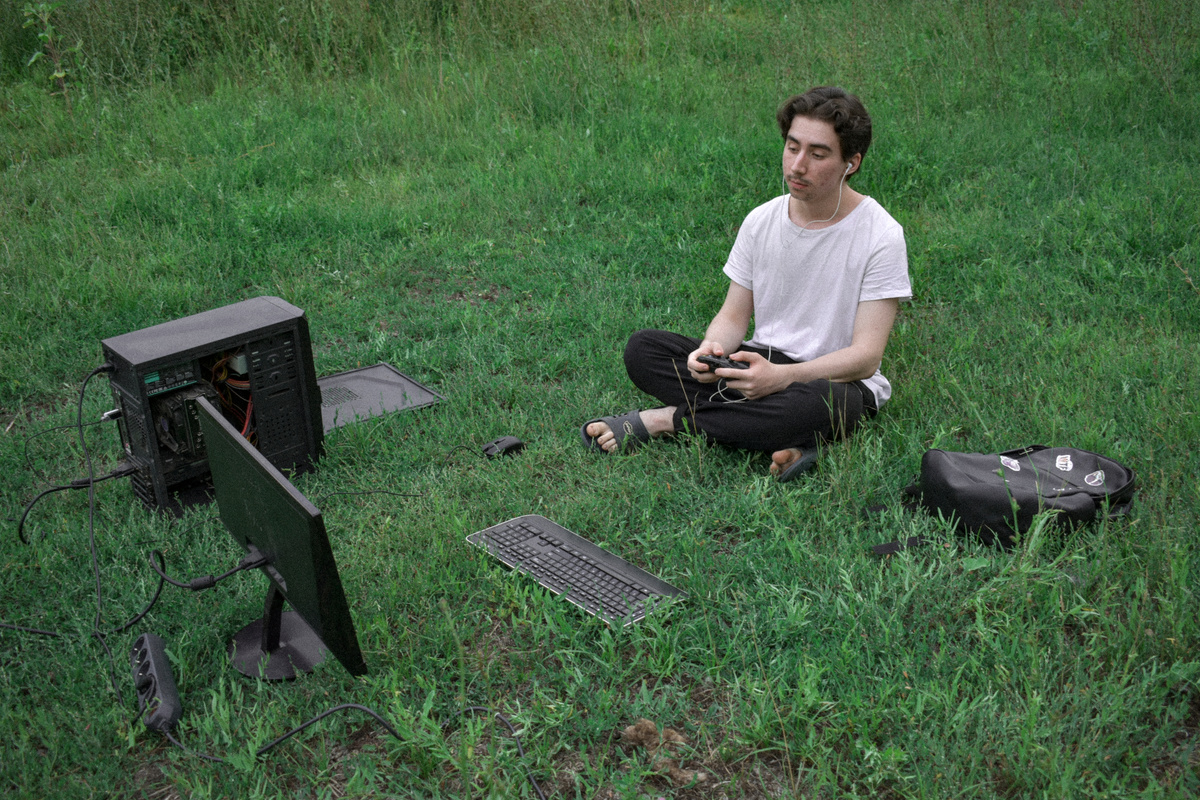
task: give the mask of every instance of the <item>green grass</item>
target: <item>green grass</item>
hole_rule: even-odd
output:
[[[143,51],[88,39],[72,64],[71,109],[22,50],[32,33],[6,34],[0,97],[0,501],[13,519],[43,486],[85,474],[76,432],[44,430],[74,421],[79,384],[100,359],[100,339],[261,294],[277,294],[308,312],[319,375],[385,360],[447,397],[440,405],[343,428],[330,436],[319,469],[296,482],[323,509],[371,674],[353,681],[335,663],[284,687],[239,680],[226,665],[225,642],[262,607],[263,580],[243,575],[200,595],[168,590],[143,623],[106,639],[113,663],[91,633],[97,612],[85,492],[51,494],[32,511],[22,545],[11,522],[0,537],[0,620],[62,632],[60,640],[0,629],[0,785],[11,797],[531,796],[525,764],[553,797],[1189,797],[1200,793],[1199,429],[1200,279],[1196,162],[1200,161],[1200,14],[1187,2],[793,4],[568,4],[537,17],[518,4],[412,3],[410,19],[363,4],[311,3],[308,29],[272,28],[250,0],[239,7],[262,28],[215,27],[208,3],[122,28],[95,3],[60,9],[62,30],[141,30]],[[627,334],[643,326],[702,331],[725,292],[720,268],[746,211],[780,191],[774,108],[786,95],[826,82],[862,96],[877,124],[858,188],[880,200],[906,228],[916,298],[902,309],[884,362],[897,394],[874,424],[827,452],[817,472],[785,487],[766,477],[767,458],[683,441],[653,444],[628,457],[600,458],[578,446],[582,420],[648,403],[627,381],[619,357]],[[1080,446],[1122,460],[1140,475],[1134,515],[1064,536],[1040,526],[1012,553],[956,540],[939,521],[895,510],[867,523],[863,506],[896,502],[927,447],[993,452],[1033,443]],[[690,599],[629,630],[611,630],[468,548],[467,533],[521,513],[542,513],[685,589]],[[210,508],[171,522],[139,508],[123,482],[96,487],[95,526],[105,632],[142,610],[157,585],[146,558],[157,547],[177,577],[224,571],[241,555]],[[124,652],[145,629],[165,637],[185,709],[177,734],[190,747],[230,759],[214,766],[177,750],[137,721]],[[684,733],[683,765],[711,776],[693,788],[672,787],[619,733],[641,716]],[[350,701],[378,709],[403,735],[394,740],[363,715],[331,716],[255,762],[253,750],[324,709]],[[469,704],[493,706],[518,725],[527,759],[487,720],[458,715]],[[490,462],[469,451],[504,433],[530,443],[518,458]],[[869,545],[921,532],[936,545],[880,562]],[[117,461],[116,432],[106,425],[86,433],[100,473]],[[102,378],[89,384],[82,411],[92,421],[112,404]]]

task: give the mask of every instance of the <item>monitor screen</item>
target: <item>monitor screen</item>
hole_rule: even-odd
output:
[[[236,668],[249,675],[283,679],[308,670],[323,659],[326,648],[355,677],[367,671],[320,511],[301,494],[290,481],[241,435],[205,397],[195,399],[200,421],[220,518],[232,536],[249,553],[259,552],[267,561],[260,569],[271,581],[263,618],[253,622],[236,635],[229,648]],[[282,613],[284,599],[294,611]]]

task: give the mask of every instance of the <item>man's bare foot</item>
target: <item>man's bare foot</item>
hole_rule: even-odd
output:
[[[803,451],[798,448],[789,448],[772,453],[772,463],[769,469],[770,473],[782,481],[789,481],[806,471],[815,463],[817,452],[815,448],[808,451]]]
[[[771,474],[777,477],[789,467],[798,459],[802,457],[802,451],[797,448],[790,448],[777,451],[772,454],[772,463],[769,469]]]
[[[651,437],[659,437],[674,432],[674,423],[673,418],[676,407],[663,407],[639,411],[639,416],[642,423]],[[598,420],[586,426],[585,431],[589,437],[593,438],[598,446],[606,452],[612,453],[618,450],[620,443],[607,423]]]

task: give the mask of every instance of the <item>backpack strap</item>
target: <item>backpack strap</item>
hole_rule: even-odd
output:
[[[930,540],[920,536],[916,536],[879,545],[872,546],[871,550],[874,554],[882,556],[894,554],[907,549],[927,545]],[[901,507],[910,512],[919,508],[920,488],[916,481],[903,488]],[[876,516],[887,510],[887,505],[875,505],[864,510],[864,515]]]
[[[901,540],[898,540],[884,544],[876,545],[871,548],[874,554],[884,556],[894,554],[910,548],[922,546],[928,544],[930,540],[920,536],[916,536]]]

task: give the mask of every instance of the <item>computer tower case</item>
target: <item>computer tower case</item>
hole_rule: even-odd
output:
[[[104,359],[115,368],[109,375],[114,399],[121,414],[118,427],[126,456],[138,470],[130,476],[134,493],[149,507],[178,513],[184,505],[207,500],[209,469],[194,399],[204,396],[279,470],[309,470],[323,451],[321,396],[315,373],[309,330],[303,311],[277,297],[262,296],[101,341]]]

